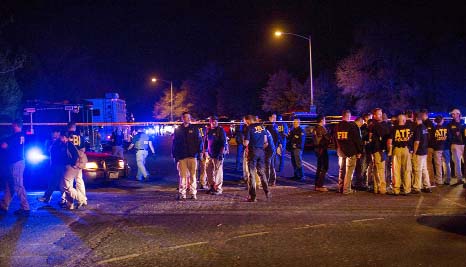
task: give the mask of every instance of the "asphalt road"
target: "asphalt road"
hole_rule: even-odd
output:
[[[225,166],[225,186],[223,195],[215,196],[199,193],[199,200],[181,202],[175,201],[177,176],[173,162],[168,156],[169,146],[167,138],[161,138],[158,143],[157,155],[150,158],[148,163],[152,178],[148,183],[139,183],[130,178],[102,187],[88,188],[89,205],[86,210],[68,211],[59,208],[56,202],[60,195],[56,192],[51,205],[47,206],[35,200],[43,192],[29,192],[28,196],[33,210],[28,218],[18,218],[11,213],[20,206],[16,199],[12,204],[11,211],[0,217],[0,266],[466,266],[466,211],[465,193],[462,187],[447,187],[435,188],[432,194],[403,196],[375,195],[365,192],[344,196],[333,192],[321,193],[313,191],[314,158],[311,152],[305,154],[308,181],[303,183],[280,178],[277,187],[273,188],[273,198],[268,202],[260,191],[257,203],[248,203],[244,201],[247,196],[245,185],[238,182],[241,174],[233,171],[234,154],[228,156]],[[335,156],[332,156],[330,176],[336,176]],[[292,169],[288,166],[280,177],[292,177]],[[328,187],[335,187],[333,179],[328,179]],[[134,162],[134,155],[128,154],[130,161]]]

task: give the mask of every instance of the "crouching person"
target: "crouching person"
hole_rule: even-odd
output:
[[[66,200],[66,208],[72,210],[76,208],[74,202],[76,201],[78,204],[78,208],[82,207],[86,201],[85,195],[79,191],[74,188],[74,183],[77,176],[80,171],[80,169],[77,164],[79,158],[78,151],[72,142],[70,142],[70,137],[68,132],[64,132],[60,138],[66,149],[63,150],[62,158],[65,165],[63,180],[61,184],[62,190],[65,194]]]

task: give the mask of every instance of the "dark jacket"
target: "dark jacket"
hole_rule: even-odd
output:
[[[304,130],[300,127],[296,127],[298,128],[293,128],[290,132],[288,136],[290,144],[291,144],[291,148],[295,149],[299,149],[303,150],[304,149],[305,139],[305,135]]]
[[[388,125],[385,123],[380,122],[373,120],[369,127],[369,134],[370,138],[369,142],[370,142],[368,147],[370,151],[370,153],[374,153],[381,152],[386,149],[386,142],[388,139],[390,133],[390,129]]]
[[[362,154],[362,139],[357,126],[354,122],[342,121],[335,127],[335,138],[337,145],[337,150],[338,156],[343,157],[351,157],[358,154]]]
[[[78,151],[74,144],[70,141],[65,144],[63,144],[63,145],[65,149],[61,150],[60,149],[60,154],[57,155],[57,160],[63,164],[66,165],[75,166],[79,156]]]
[[[448,125],[449,131],[450,137],[449,135],[450,142],[451,144],[460,145],[464,145],[462,136],[463,132],[463,124],[460,123],[453,120]]]
[[[216,128],[212,128],[208,130],[205,143],[204,146],[210,157],[215,158],[223,157],[224,152],[225,154],[225,149],[227,146],[227,139],[226,134],[222,126],[217,126]]]
[[[273,141],[273,142],[275,146],[276,147],[281,144],[282,144],[282,138],[279,132],[278,131],[278,126],[274,123],[267,125],[266,128],[270,133],[272,137]]]
[[[194,125],[190,124],[186,127],[183,125],[181,125],[175,130],[173,138],[172,153],[173,158],[177,161],[183,159],[192,157],[197,158],[202,151],[202,146],[203,144],[200,132],[198,127]]]

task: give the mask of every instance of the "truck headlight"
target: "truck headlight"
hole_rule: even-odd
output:
[[[125,165],[124,160],[118,160],[118,168],[120,169],[124,169],[125,167]]]
[[[98,166],[96,162],[87,162],[85,168],[86,169],[98,169]]]

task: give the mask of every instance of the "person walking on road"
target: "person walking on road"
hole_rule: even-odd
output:
[[[76,149],[80,151],[80,153],[85,153],[86,150],[83,136],[78,132],[77,133],[77,128],[76,123],[72,122],[71,121],[68,125],[69,140],[76,148]],[[76,190],[80,192],[84,197],[83,199],[83,203],[78,203],[83,205],[87,205],[87,199],[85,185],[83,178],[83,173],[82,169],[78,169],[76,179],[75,181],[76,185]],[[100,137],[96,139],[100,142]]]
[[[372,112],[373,120],[369,128],[369,147],[372,155],[373,173],[374,180],[373,181],[373,187],[374,193],[386,194],[385,167],[385,162],[387,158],[385,153],[386,147],[386,142],[388,138],[389,134],[389,130],[388,126],[383,121],[383,117],[382,109],[376,107]]]
[[[463,184],[463,176],[461,167],[461,163],[463,158],[464,152],[464,145],[463,134],[465,126],[461,121],[461,112],[455,108],[450,113],[452,117],[452,120],[448,126],[449,130],[450,138],[451,149],[452,159],[454,166],[454,176],[457,182],[452,184]]]
[[[299,180],[304,179],[304,172],[302,160],[302,154],[304,149],[305,139],[305,135],[304,131],[300,125],[300,119],[294,119],[293,123],[293,127],[289,134],[290,149],[291,157],[291,161],[294,171],[294,175],[292,179]]]
[[[25,166],[24,153],[25,137],[22,131],[22,125],[18,120],[12,123],[13,134],[0,144],[0,148],[5,152],[6,158],[5,167],[8,168],[7,179],[5,185],[5,190],[3,199],[0,203],[0,211],[7,212],[13,197],[15,193],[20,201],[21,208],[14,212],[15,215],[26,216],[30,214],[30,208],[23,182],[23,177]]]
[[[281,137],[278,131],[278,127],[276,123],[276,114],[271,114],[269,117],[269,121],[266,125],[266,129],[271,135],[273,142],[269,143],[269,145],[266,150],[266,161],[265,172],[270,186],[275,186],[277,178],[275,166],[276,156],[276,152],[278,148],[279,151],[283,151]]]
[[[338,192],[347,195],[353,193],[353,190],[351,189],[352,179],[356,165],[357,159],[361,157],[362,151],[362,140],[357,126],[354,122],[350,122],[351,117],[351,113],[348,109],[342,112],[342,121],[336,126],[334,135],[335,141],[336,139],[339,168],[338,188]]]
[[[139,128],[136,135],[133,139],[132,142],[128,148],[130,151],[133,147],[137,150],[136,153],[136,159],[138,171],[137,170],[136,180],[141,181],[149,181],[149,173],[145,167],[146,159],[148,155],[148,148],[152,149],[151,150],[152,154],[156,153],[155,152],[152,142],[149,137],[142,128]]]
[[[425,125],[423,124],[422,117],[418,115],[417,120],[417,126],[414,135],[414,149],[413,156],[415,157],[414,176],[413,188],[416,193],[422,191],[426,193],[432,193],[429,175],[427,164],[427,157],[429,145],[429,131]]]
[[[330,143],[330,137],[325,127],[326,121],[324,116],[318,116],[316,120],[317,120],[317,124],[313,130],[314,143],[315,147],[314,149],[316,154],[317,160],[317,166],[315,182],[315,191],[326,192],[329,190],[324,186],[325,182],[325,178],[329,167],[329,163],[328,146]]]
[[[264,171],[265,155],[264,149],[268,146],[267,132],[261,123],[258,123],[255,117],[256,116],[248,115],[248,120],[251,121],[251,125],[249,125],[248,130],[245,136],[244,145],[248,149],[247,158],[249,171],[248,184],[248,188],[249,196],[247,201],[252,202],[256,202],[256,173],[259,177],[267,199],[271,197],[266,176]]]
[[[77,164],[79,156],[78,151],[73,142],[73,136],[68,132],[64,132],[61,136],[61,141],[65,149],[61,149],[61,154],[57,156],[57,161],[61,162],[65,165],[61,184],[62,188],[62,192],[64,192],[66,200],[66,208],[73,211],[76,207],[74,202],[77,201],[77,209],[87,205],[86,203],[87,201],[86,196],[78,189],[78,185],[76,183],[76,188],[73,187],[76,182],[78,176],[78,172],[81,170]]]
[[[411,191],[411,181],[412,177],[411,175],[412,171],[411,158],[413,152],[412,141],[412,125],[406,125],[406,114],[399,114],[397,117],[397,123],[399,124],[393,126],[389,137],[387,146],[388,156],[392,156],[393,166],[392,164],[393,173],[392,177],[393,195],[408,195]],[[400,192],[401,184],[403,187],[403,192]]]
[[[202,152],[202,139],[198,127],[191,124],[191,115],[187,112],[182,113],[182,120],[183,124],[176,128],[173,138],[172,155],[175,160],[179,174],[179,184],[178,189],[179,193],[178,198],[180,200],[185,200],[188,189],[192,200],[197,200],[197,180],[196,176],[197,172],[197,161],[199,156]]]
[[[282,172],[284,168],[284,166],[286,150],[287,139],[289,135],[289,128],[287,123],[282,121],[282,116],[278,114],[277,119],[277,130],[278,130],[281,142],[281,146],[279,146],[277,153],[278,165],[276,164],[274,165],[278,167],[278,172]]]
[[[121,127],[117,127],[114,132],[113,132],[111,137],[112,151],[112,155],[116,156],[122,159],[124,159],[124,151],[123,147],[124,139],[124,135]]]
[[[432,148],[434,149],[435,181],[438,185],[450,185],[451,175],[451,168],[450,163],[451,157],[449,148],[450,148],[449,141],[449,129],[444,122],[444,118],[439,114],[435,119],[436,126],[434,128],[434,132],[433,143]]]
[[[227,139],[225,131],[222,127],[218,125],[218,116],[211,116],[209,120],[210,124],[210,128],[207,133],[206,141],[204,147],[206,150],[206,155],[207,160],[206,164],[206,168],[208,183],[210,187],[208,193],[215,195],[221,195],[223,191],[223,169],[224,155],[226,151],[227,143]]]

